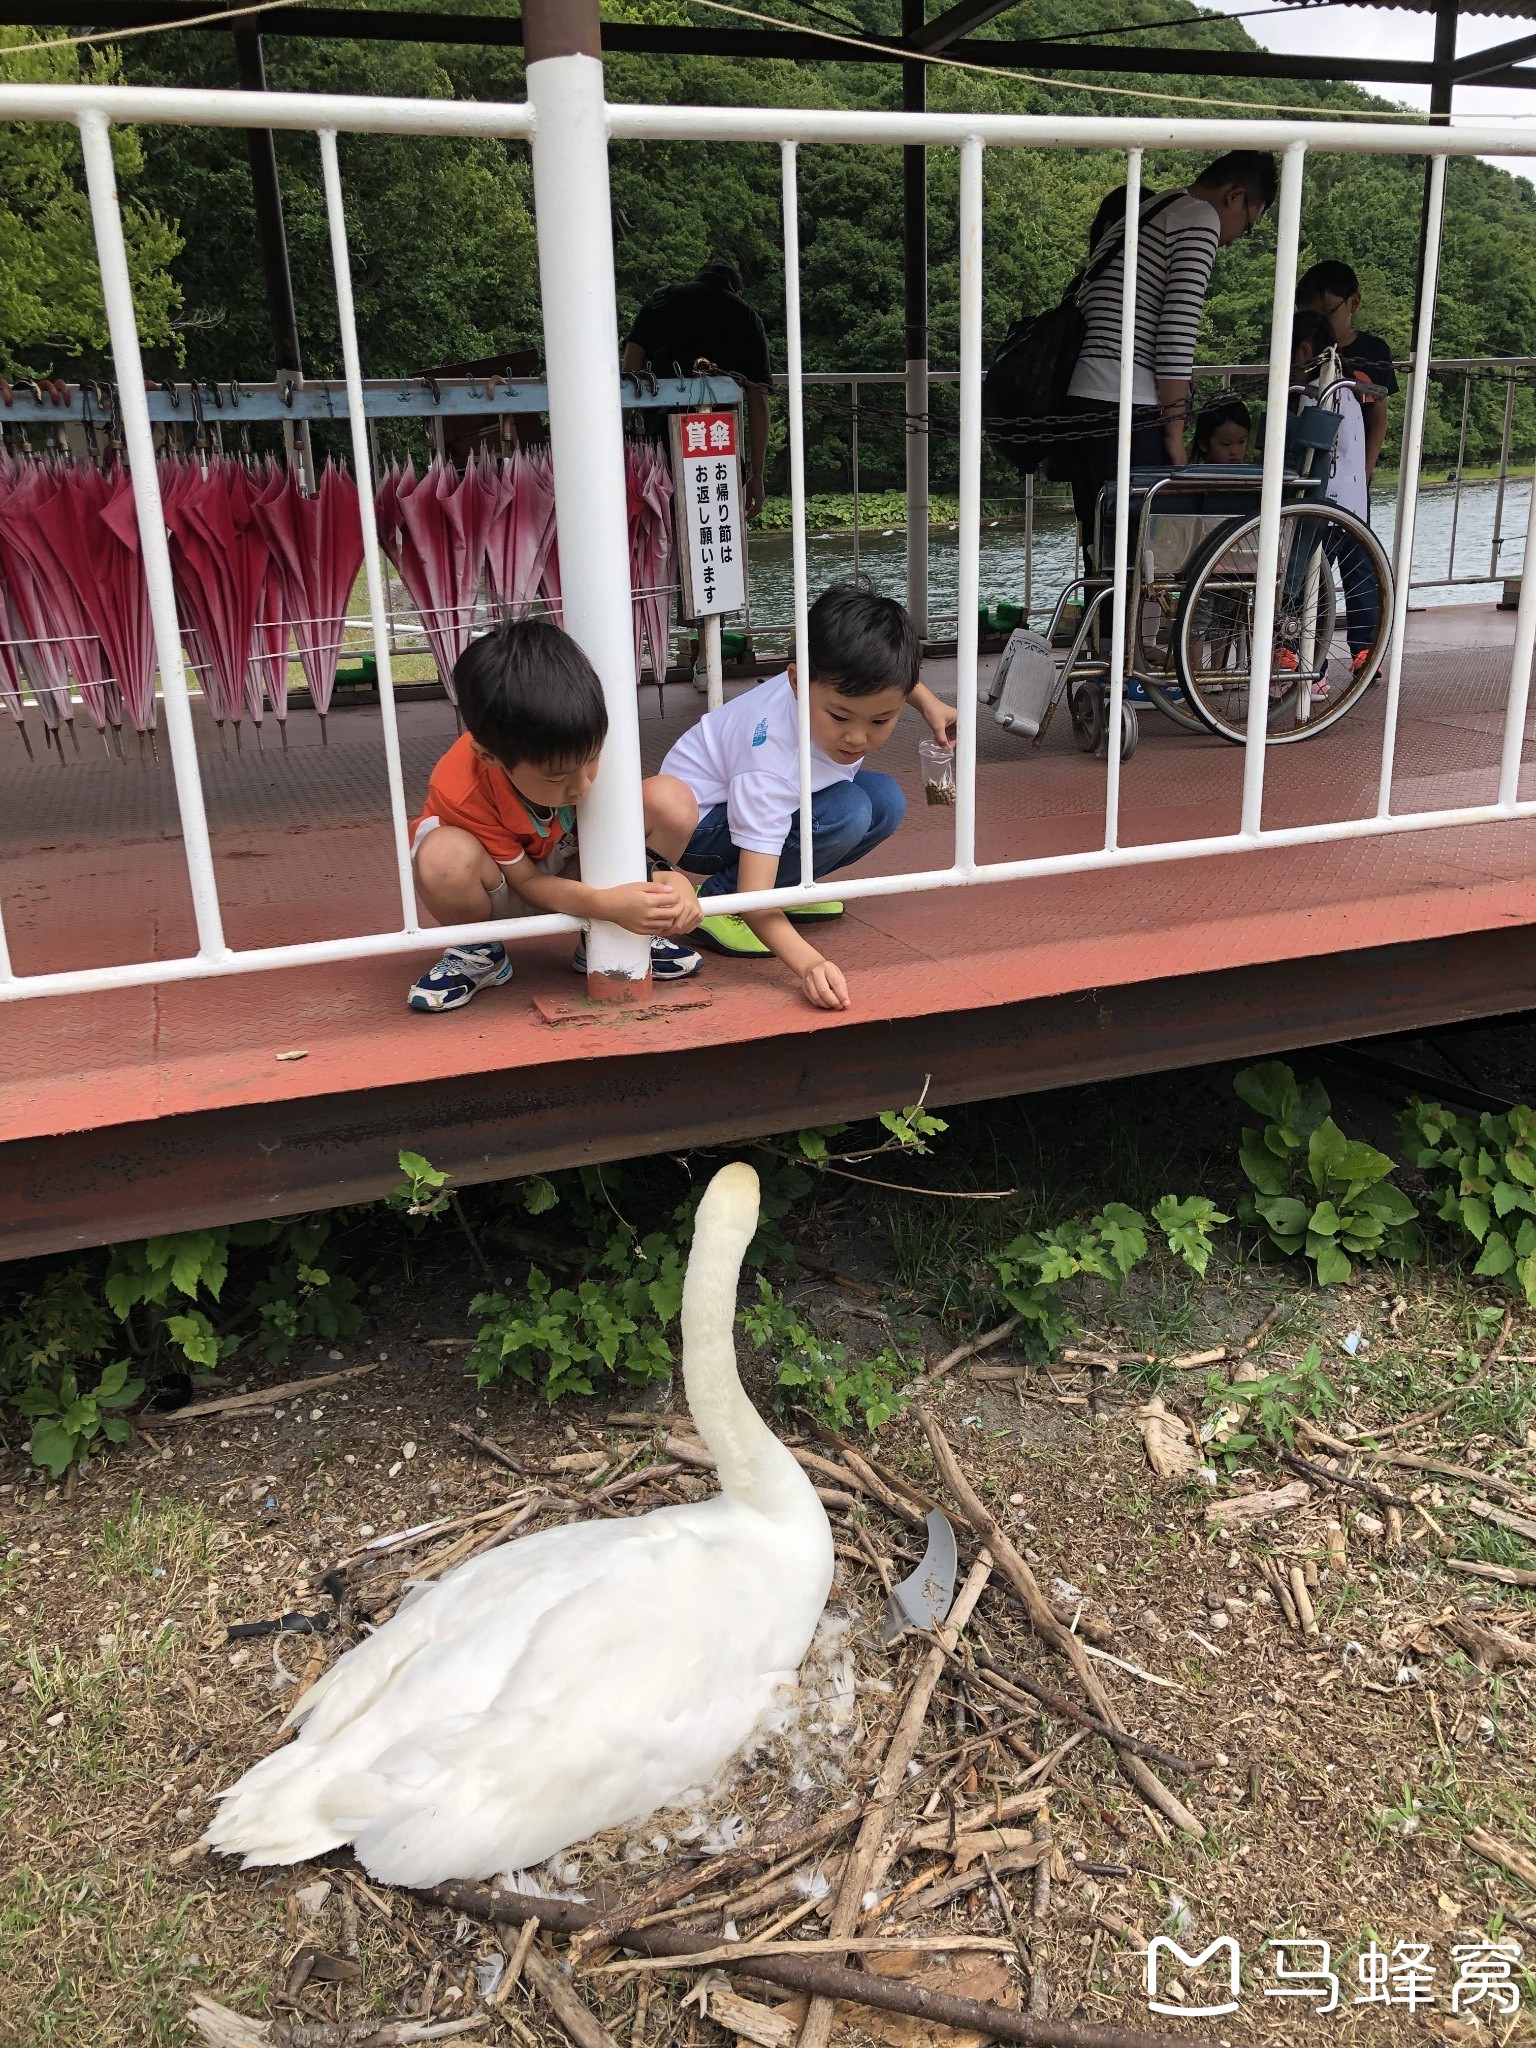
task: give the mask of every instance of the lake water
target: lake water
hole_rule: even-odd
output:
[[[1498,596],[1502,577],[1519,571],[1531,494],[1530,481],[1510,481],[1505,487],[1497,577],[1489,573],[1499,494],[1495,482],[1465,483],[1457,514],[1454,488],[1447,484],[1420,485],[1413,564],[1416,584],[1448,574],[1454,513],[1455,574],[1489,580],[1414,588],[1414,605],[1485,602]],[[786,626],[792,609],[791,541],[788,533],[753,534],[750,557],[751,621],[758,629]],[[1068,514],[1054,510],[1037,514],[1034,537],[1032,611],[1037,623],[1061,588],[1077,573],[1074,527]],[[982,530],[980,557],[980,592],[983,605],[1024,601],[1024,533],[1021,525],[989,521]],[[906,588],[906,538],[903,530],[864,529],[858,541],[857,566],[879,591],[902,598]],[[952,627],[955,617],[958,551],[955,529],[935,527],[929,537],[930,614],[935,627]],[[850,577],[857,563],[852,533],[812,533],[808,538],[808,580],[811,593]],[[1376,496],[1372,521],[1390,556],[1395,529],[1396,486]]]

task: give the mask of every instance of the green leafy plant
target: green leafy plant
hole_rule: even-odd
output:
[[[156,1333],[161,1332],[188,1365],[202,1371],[213,1370],[238,1340],[220,1336],[199,1299],[204,1293],[217,1304],[228,1276],[230,1229],[218,1228],[156,1237],[115,1247],[102,1284],[107,1303],[130,1332],[130,1343],[147,1355]],[[134,1339],[135,1311],[148,1310],[147,1329]],[[271,1225],[257,1225],[257,1229],[270,1232]]]
[[[34,1461],[58,1478],[74,1463],[84,1462],[98,1436],[112,1443],[125,1441],[131,1432],[125,1418],[113,1411],[128,1406],[143,1393],[144,1381],[130,1377],[127,1361],[118,1361],[107,1367],[93,1388],[83,1392],[75,1370],[66,1367],[55,1384],[40,1382],[23,1391],[14,1403],[21,1414],[35,1418],[28,1448]]]
[[[777,1366],[776,1384],[841,1431],[858,1419],[872,1432],[901,1411],[908,1401],[904,1388],[916,1368],[896,1350],[888,1345],[872,1358],[854,1357],[844,1344],[824,1337],[790,1307],[765,1277],[758,1275],[756,1300],[745,1306],[742,1325],[753,1342],[769,1351]]]
[[[1436,1201],[1435,1216],[1450,1225],[1458,1245],[1477,1248],[1474,1273],[1520,1288],[1528,1302],[1536,1306],[1536,1111],[1520,1105],[1503,1114],[1483,1113],[1477,1120],[1415,1098],[1398,1120],[1413,1164],[1422,1172]]]
[[[1214,1248],[1213,1230],[1232,1219],[1205,1196],[1177,1198],[1170,1194],[1160,1198],[1151,1211],[1153,1220],[1162,1231],[1169,1247],[1197,1276],[1204,1277]]]
[[[1286,1255],[1304,1254],[1313,1264],[1321,1284],[1349,1282],[1355,1259],[1413,1258],[1423,1246],[1414,1202],[1390,1181],[1396,1165],[1387,1155],[1361,1141],[1348,1139],[1331,1118],[1328,1094],[1316,1080],[1301,1087],[1286,1064],[1266,1061],[1241,1071],[1233,1082],[1239,1097],[1267,1121],[1244,1129],[1239,1152],[1241,1168],[1257,1193],[1243,1196],[1238,1209],[1243,1221],[1262,1226],[1272,1243]]]
[[[599,1381],[617,1379],[639,1386],[669,1375],[673,1352],[667,1334],[681,1306],[684,1259],[676,1240],[659,1231],[639,1240],[623,1232],[615,1233],[602,1256],[598,1273],[583,1278],[574,1286],[556,1286],[537,1266],[529,1268],[523,1298],[514,1302],[500,1290],[475,1296],[470,1311],[482,1320],[467,1362],[482,1387],[510,1373],[539,1389],[549,1403],[568,1393],[593,1394]]]
[[[404,1216],[410,1229],[419,1232],[450,1207],[449,1173],[432,1166],[424,1156],[402,1149],[398,1154],[398,1165],[404,1177],[403,1183],[384,1198],[388,1206]]]
[[[1324,1420],[1339,1404],[1339,1389],[1322,1373],[1320,1348],[1313,1344],[1298,1363],[1285,1365],[1260,1378],[1227,1382],[1214,1372],[1207,1382],[1207,1415],[1199,1436],[1229,1463],[1240,1461],[1243,1454],[1258,1445],[1278,1441],[1293,1448],[1298,1419]]]

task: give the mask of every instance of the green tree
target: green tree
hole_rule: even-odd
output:
[[[0,125],[0,370],[10,377],[72,373],[96,367],[107,346],[106,322],[78,133],[69,122],[7,122]],[[143,340],[178,348],[173,322],[182,298],[171,267],[183,248],[176,226],[130,189],[143,183],[146,153],[137,130],[115,128],[113,148],[129,262]],[[119,82],[120,66],[111,52],[89,57],[57,36],[24,27],[0,27],[0,81],[60,85]]]

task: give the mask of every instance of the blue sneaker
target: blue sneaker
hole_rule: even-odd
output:
[[[651,941],[652,980],[661,982],[682,980],[696,973],[703,964],[701,955],[682,944],[663,938],[656,938]],[[584,975],[587,971],[586,942],[584,933],[577,943],[571,962],[573,970]]]
[[[419,1012],[441,1012],[464,1007],[482,987],[505,984],[512,978],[513,968],[502,942],[489,941],[481,944],[449,948],[435,965],[418,979],[409,992],[408,1007]]]

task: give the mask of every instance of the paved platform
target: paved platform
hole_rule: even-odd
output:
[[[468,1179],[855,1113],[913,1098],[931,1073],[934,1100],[974,1098],[1063,1080],[1524,1007],[1531,1001],[1536,837],[1524,821],[858,902],[823,941],[848,974],[855,1007],[840,1017],[812,1011],[776,963],[709,961],[694,985],[658,994],[647,1012],[546,1018],[550,1003],[580,997],[564,941],[520,946],[515,981],[450,1017],[418,1018],[403,1007],[412,963],[396,958],[0,1006],[0,1242],[9,1253],[374,1194],[393,1180],[396,1149],[410,1144]],[[169,763],[108,760],[85,731],[79,758],[28,762],[9,724],[0,726],[0,898],[17,971],[51,970],[191,952],[193,929]],[[263,751],[198,730],[226,928],[238,947],[385,929],[397,922],[377,714],[334,713],[324,748],[313,716],[294,712],[286,755],[269,720]],[[1495,793],[1513,619],[1471,608],[1414,615],[1406,664],[1394,803],[1403,812],[1489,801]],[[978,789],[978,853],[990,860],[1089,848],[1101,842],[1105,764],[1076,753],[1064,718],[1037,751],[983,720]],[[1144,844],[1237,828],[1241,751],[1180,732],[1149,711],[1122,783],[1122,838]],[[1384,693],[1376,691],[1337,730],[1269,755],[1266,825],[1369,815],[1374,806]],[[946,864],[954,813],[923,804],[912,712],[878,761],[904,781],[909,821],[869,865],[888,872]],[[446,702],[401,708],[407,789],[414,801],[455,728]],[[700,706],[689,689],[641,704],[648,768]],[[952,694],[953,665],[931,664],[928,680]]]

